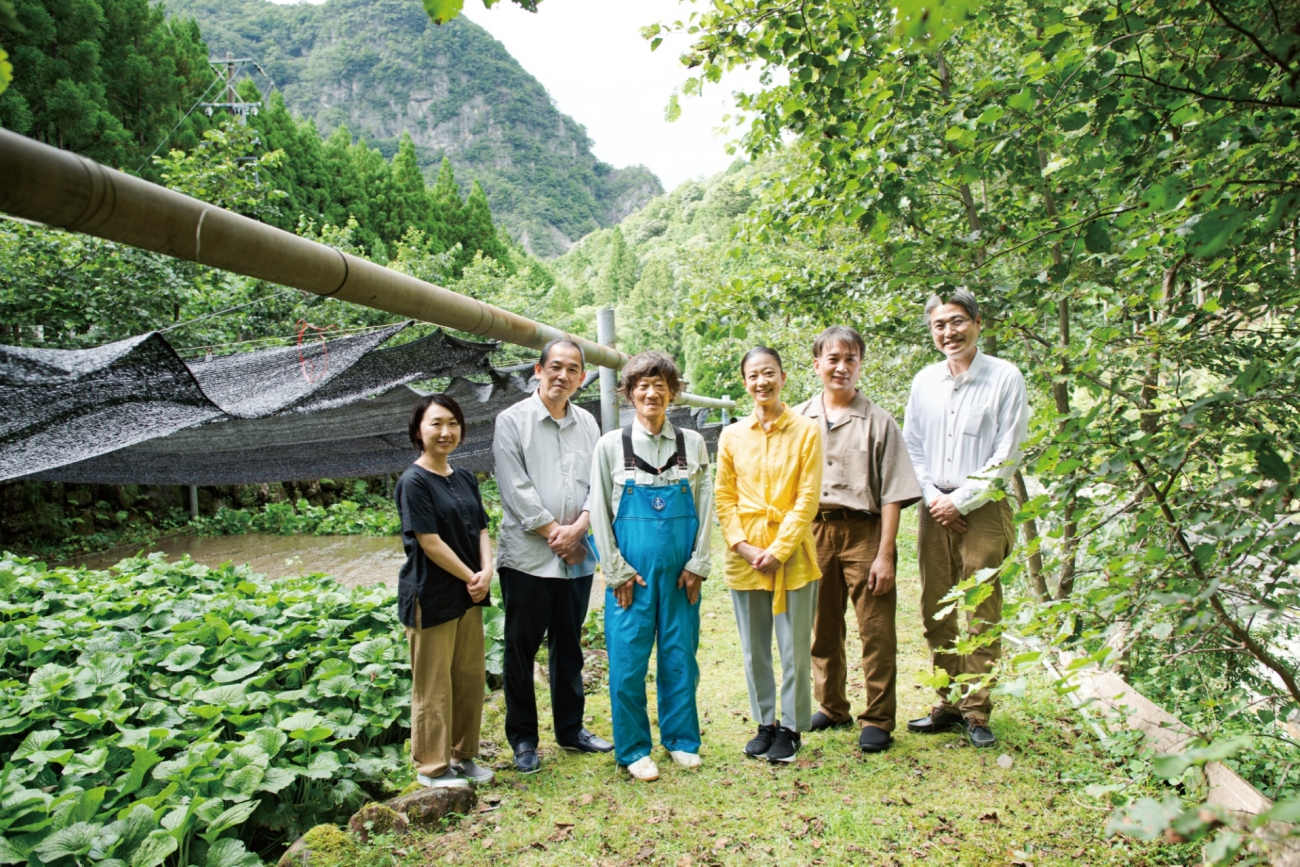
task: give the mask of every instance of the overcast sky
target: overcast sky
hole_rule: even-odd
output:
[[[559,109],[585,126],[597,158],[618,167],[640,163],[650,167],[669,191],[684,180],[723,171],[735,157],[726,154],[726,141],[737,138],[734,131],[718,134],[725,114],[734,113],[733,90],[755,88],[758,74],[740,71],[707,88],[702,96],[683,99],[680,119],[669,124],[663,116],[670,97],[689,75],[677,59],[688,44],[685,39],[667,40],[654,53],[639,32],[646,24],[674,21],[688,16],[694,4],[675,0],[543,0],[534,15],[505,0],[486,10],[480,0],[466,0],[464,15],[490,32],[550,93]]]
[[[690,74],[677,60],[689,44],[685,39],[666,40],[654,53],[639,32],[644,25],[687,18],[694,4],[672,0],[543,0],[534,15],[507,1],[485,10],[480,0],[467,0],[463,14],[489,31],[548,89],[560,110],[585,125],[597,157],[618,167],[639,163],[649,166],[669,190],[689,178],[720,172],[736,157],[726,154],[725,143],[737,135],[733,132],[718,134],[725,114],[734,113],[733,90],[755,86],[756,74],[739,73],[705,90],[704,95],[682,100],[682,116],[671,124],[664,119],[664,110],[671,95]]]

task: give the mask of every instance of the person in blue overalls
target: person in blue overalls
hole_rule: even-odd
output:
[[[700,729],[695,695],[700,673],[697,662],[701,584],[709,573],[712,493],[707,446],[699,432],[674,427],[666,419],[666,409],[682,388],[680,373],[671,358],[656,350],[635,355],[623,369],[619,392],[635,406],[636,420],[624,429],[604,433],[595,450],[591,477],[590,518],[606,585],[605,626],[616,762],[638,780],[656,780],[660,771],[651,757],[653,743],[647,711],[646,677],[650,653],[658,641],[657,691],[661,742],[677,765],[687,768],[699,767]]]

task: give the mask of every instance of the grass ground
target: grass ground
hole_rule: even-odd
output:
[[[458,864],[593,865],[667,864],[892,865],[1158,865],[1196,863],[1195,853],[1104,837],[1109,808],[1082,793],[1086,784],[1122,781],[1096,743],[1045,678],[1033,681],[1024,699],[1001,699],[992,722],[1000,744],[993,750],[974,750],[961,734],[909,735],[903,721],[926,713],[933,693],[916,685],[930,667],[921,631],[912,533],[905,529],[900,553],[899,654],[899,732],[890,751],[864,758],[856,751],[856,732],[843,730],[805,735],[798,763],[780,768],[744,757],[740,749],[753,732],[730,599],[720,580],[706,582],[700,660],[702,675],[698,698],[703,727],[702,768],[693,772],[677,768],[660,748],[654,752],[662,777],[654,783],[636,783],[615,768],[612,756],[566,754],[551,742],[544,722],[541,772],[524,778],[510,769],[508,748],[486,761],[498,769],[496,782],[480,790],[480,812],[454,823],[442,834],[380,840],[365,849],[360,862],[370,865]],[[601,689],[588,697],[589,728],[607,737],[611,734],[608,693]],[[498,691],[485,709],[483,737],[504,745],[502,700]],[[546,686],[539,683],[539,711],[548,720]],[[850,616],[850,649],[858,639]],[[860,684],[851,695],[860,702]]]

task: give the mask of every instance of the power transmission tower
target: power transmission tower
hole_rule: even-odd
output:
[[[235,87],[236,71],[242,69],[245,64],[249,64],[261,71],[260,66],[251,58],[234,58],[231,52],[227,52],[224,59],[210,59],[210,64],[219,77],[224,77],[225,87],[221,95],[224,101],[200,103],[207,115],[211,116],[216,109],[224,108],[236,115],[241,125],[246,125],[249,113],[256,116],[262,102],[245,102],[240,99]]]

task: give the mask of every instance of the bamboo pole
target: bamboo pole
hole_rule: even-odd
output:
[[[629,357],[618,350],[521,316],[109,168],[88,159],[0,129],[0,211],[43,224],[96,237],[488,338],[539,350],[553,339],[566,339],[580,346],[589,363],[612,369],[621,368]],[[678,402],[694,406],[731,407],[732,403],[683,393]]]

